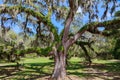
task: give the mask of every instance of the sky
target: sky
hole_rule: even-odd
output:
[[[59,28],[59,33],[64,27],[64,26],[60,24],[62,23],[60,23],[55,20],[55,16],[54,18],[53,16],[52,23]],[[105,10],[105,8],[101,8],[102,3],[101,2],[98,6],[99,14],[98,13],[99,17],[99,21],[103,21],[100,19],[103,14]],[[88,23],[89,19],[88,18],[88,14],[84,15],[83,16],[83,25],[87,23]],[[114,17],[114,13],[113,13],[112,17],[109,10],[107,14],[106,20],[110,20],[114,18],[113,15]],[[79,7],[77,11],[77,13],[82,13],[82,9]],[[97,28],[101,31],[105,30],[104,29],[104,27]],[[120,10],[120,8],[116,8],[116,11]],[[110,3],[110,7],[114,4]],[[120,4],[120,0],[118,0],[119,5]]]
[[[58,21],[60,22],[56,21],[56,20],[55,16],[52,16],[51,19],[52,23],[57,27],[58,27],[58,31],[60,32],[64,27],[65,26],[61,23],[63,22]],[[102,8],[101,9],[101,5],[102,3],[98,5],[99,12],[99,16],[100,18],[103,14],[103,11],[106,9]],[[83,24],[89,23],[88,22],[89,18],[88,20],[88,14],[85,15],[83,15]],[[111,18],[111,15],[108,11],[107,16],[107,20],[109,20],[113,18],[112,16]],[[14,29],[17,33],[18,32],[20,31],[20,28],[17,26],[15,26]],[[79,7],[77,11],[77,13],[82,13],[82,9]],[[2,1],[3,0],[0,0],[0,5],[3,4]],[[98,29],[102,30],[105,28],[102,27]],[[119,10],[120,10],[118,7],[116,10],[116,11]],[[120,3],[120,0],[117,2]],[[111,3],[110,5],[112,5]],[[100,19],[100,21],[101,21],[101,20]]]

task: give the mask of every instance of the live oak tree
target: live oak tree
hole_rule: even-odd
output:
[[[120,53],[119,55],[120,51],[119,49],[120,49],[119,45],[120,37],[119,38],[120,34],[120,29],[116,29],[115,31],[114,29],[110,31],[111,35],[110,39],[111,37],[113,39],[115,44],[114,43],[114,47],[112,51],[112,54],[115,59],[120,59]],[[120,11],[119,11],[115,12],[114,18],[115,17],[116,18],[120,18]],[[120,27],[119,24],[118,26]]]
[[[105,0],[107,1],[101,0],[61,0],[38,0],[40,1],[34,0],[9,0],[4,0],[4,3],[7,4],[11,4],[8,6],[3,4],[0,10],[1,15],[2,14],[6,14],[7,12],[10,16],[9,18],[5,18],[4,21],[11,19],[14,21],[17,21],[18,19],[17,14],[24,14],[25,18],[25,20],[22,27],[24,34],[26,37],[26,33],[31,31],[30,26],[29,28],[27,24],[32,20],[30,20],[30,16],[34,16],[34,20],[36,25],[32,27],[37,27],[36,32],[37,30],[37,37],[41,37],[39,34],[41,33],[39,24],[40,25],[47,28],[48,33],[47,31],[46,35],[49,35],[51,40],[50,43],[51,41],[50,47],[51,45],[53,50],[49,53],[52,54],[53,54],[55,59],[55,65],[53,73],[50,79],[55,80],[64,80],[66,76],[66,58],[67,52],[70,46],[74,44],[82,35],[85,31],[89,31],[89,32],[97,34],[102,33],[96,28],[99,27],[103,26],[105,27],[105,31],[101,32],[105,35],[108,35],[107,30],[112,29],[117,29],[119,24],[120,19],[118,17],[118,19],[102,22],[91,22],[93,20],[95,19],[99,20],[99,16],[98,15],[99,11],[98,6],[99,2],[102,2],[103,7],[104,5],[105,11],[103,12],[103,16],[100,18],[103,19],[105,18],[109,10],[111,14],[115,11],[115,8],[117,4],[117,0]],[[89,19],[89,23],[83,26],[77,33],[72,36],[74,37],[69,37],[70,27],[71,24],[75,16],[78,9],[79,8],[81,8],[83,14],[86,14],[87,12]],[[61,33],[61,35],[58,34],[56,27],[52,24],[51,19],[52,16],[55,16],[58,22],[59,21],[63,21],[64,29]],[[114,3],[112,5],[112,7],[108,7],[111,6],[110,3]],[[3,32],[4,30],[4,24],[3,26]],[[19,24],[18,22],[17,24]]]

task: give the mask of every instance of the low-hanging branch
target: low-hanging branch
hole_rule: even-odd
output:
[[[115,19],[102,22],[94,22],[87,24],[84,26],[82,26],[84,27],[80,29],[80,31],[85,30],[86,30],[92,33],[102,33],[100,32],[104,33],[104,31],[107,31],[115,29],[119,29],[120,28],[119,24],[120,26],[120,18]],[[99,27],[104,27],[106,29],[103,31],[99,31],[97,28]]]
[[[8,13],[14,10],[18,10],[18,13],[22,12],[26,12],[26,13],[35,17],[39,20],[45,25],[49,28],[50,32],[52,32],[54,34],[55,38],[55,39],[59,39],[58,34],[56,28],[52,23],[50,19],[50,17],[43,15],[41,12],[35,11],[29,8],[24,7],[20,5],[16,6],[5,6],[5,7],[0,9],[0,14],[4,13]]]
[[[101,34],[102,32],[103,35],[107,35],[109,34],[105,31],[113,30],[114,29],[118,30],[116,29],[120,29],[120,25],[119,27],[120,23],[120,18],[117,18],[115,19],[102,22],[92,22],[84,25],[72,38],[68,39],[68,41],[66,43],[68,47],[73,44],[75,43],[73,42],[76,42],[82,35],[85,31],[88,31],[95,34]],[[103,27],[106,29],[103,31],[99,31],[97,28],[99,27]]]
[[[80,36],[86,31],[88,31],[92,33],[99,33],[97,34],[101,33],[97,28],[100,27],[105,27],[105,32],[106,30],[119,29],[120,25],[119,27],[120,22],[119,24],[120,20],[120,18],[117,18],[113,20],[110,20],[102,22],[92,22],[83,26],[72,38],[68,39],[66,43],[65,42],[66,46],[70,47],[68,46],[72,45],[75,41],[76,43],[77,39],[79,39]],[[20,6],[7,6],[1,9],[0,12],[1,13],[8,13],[14,9],[17,10],[18,8],[18,13],[22,12],[26,12],[26,13],[31,15],[35,17],[48,27],[51,33],[52,32],[54,35],[55,41],[58,41],[59,37],[57,31],[55,27],[52,23],[50,19],[50,17],[44,15],[40,12],[35,11],[29,8],[24,7],[19,5]],[[104,30],[102,33],[104,33],[105,34]]]

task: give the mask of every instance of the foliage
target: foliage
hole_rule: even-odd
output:
[[[16,44],[13,43],[8,45],[6,49],[10,49],[8,50],[10,51],[5,53],[10,54],[8,59],[9,60],[14,53],[18,54],[13,56],[20,56],[24,57],[24,54],[37,52],[36,53],[39,55],[45,55],[49,53],[49,52],[54,54],[55,60],[55,66],[53,74],[51,78],[53,79],[60,80],[65,78],[66,76],[66,68],[65,70],[66,62],[65,64],[67,52],[71,45],[75,44],[76,43],[84,50],[85,54],[85,57],[87,54],[87,58],[91,63],[90,56],[86,53],[88,53],[86,47],[83,45],[88,45],[90,49],[91,47],[85,42],[81,42],[77,43],[79,38],[87,31],[92,32],[90,33],[98,34],[102,33],[103,35],[107,35],[110,33],[106,34],[107,33],[103,31],[102,32],[97,29],[99,27],[103,26],[107,32],[108,31],[114,29],[119,29],[119,26],[120,18],[118,18],[111,20],[100,22],[96,21],[92,23],[92,20],[99,19],[98,8],[98,4],[102,2],[101,6],[105,8],[102,15],[101,19],[105,19],[107,15],[107,14],[109,10],[112,16],[113,11],[114,12],[117,5],[116,2],[118,1],[114,0],[109,0],[105,1],[101,0],[94,0],[96,1],[90,0],[64,0],[37,0],[39,1],[33,0],[15,0],[17,1],[12,0],[8,1],[8,0],[3,1],[3,3],[4,3],[0,9],[0,13],[2,16],[1,20],[2,36],[6,34],[11,28],[14,24],[14,26],[19,25],[21,29],[21,33],[24,37],[23,41],[21,42],[17,45],[19,47],[15,47]],[[72,31],[70,31],[71,24],[72,22],[74,27],[75,23],[79,23],[78,17],[81,17],[81,15],[76,15],[78,8],[81,8],[82,12],[81,13],[85,15],[86,14],[88,15],[89,19],[89,23],[86,24],[77,31],[76,31],[74,35],[70,36],[68,35],[70,35]],[[52,22],[53,15],[59,22],[63,22],[63,26],[64,26],[63,30],[59,36],[57,29]],[[33,45],[32,45],[26,48],[24,45],[29,37],[31,37],[32,32],[35,35],[34,38],[33,44],[35,44],[33,49]],[[10,27],[6,28],[8,27],[4,24],[10,21],[8,20],[12,20],[11,21]],[[112,1],[113,5],[109,5]],[[19,19],[21,16],[22,20]],[[42,40],[44,44],[45,43],[43,46],[42,42]],[[13,39],[15,38],[11,36]],[[80,25],[76,25],[78,26],[80,26]]]
[[[120,59],[120,47],[119,46],[120,42],[119,37],[117,40],[116,38],[115,46],[113,50],[113,55],[115,59]]]
[[[114,14],[115,17],[120,17],[120,11],[115,12],[115,16]]]

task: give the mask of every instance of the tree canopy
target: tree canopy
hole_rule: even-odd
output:
[[[40,41],[44,41],[44,43],[46,42],[48,49],[49,47],[52,48],[48,50],[50,54],[53,54],[55,59],[55,67],[51,79],[60,80],[65,78],[66,76],[66,57],[68,50],[72,44],[77,43],[77,41],[86,31],[90,32],[94,34],[101,34],[107,36],[111,35],[113,31],[114,30],[118,30],[119,28],[119,24],[120,18],[116,18],[112,20],[109,20],[100,22],[99,19],[104,20],[107,16],[108,11],[111,15],[112,15],[116,8],[117,7],[119,7],[117,0],[70,0],[2,0],[3,5],[1,5],[0,9],[2,36],[3,36],[12,28],[17,26],[19,27],[22,34],[26,39],[28,35],[29,36],[31,37],[30,33],[31,34],[35,34],[36,38],[36,40],[32,42],[37,44],[35,46],[41,47],[37,45]],[[71,28],[71,24],[77,26],[75,23],[81,24],[79,20],[80,18],[81,22],[82,22],[80,14],[89,16],[88,17],[88,20],[89,22],[82,26],[75,34],[71,34],[70,30]],[[52,19],[55,15],[55,19],[59,22],[62,22],[64,27],[60,34],[59,34],[56,26],[52,23]],[[103,14],[100,18],[99,13],[99,6],[105,7],[104,8]],[[103,27],[106,29],[102,31],[98,31],[98,27]],[[83,50],[87,53],[87,52],[81,42],[80,44]],[[77,13],[80,7],[81,10],[81,13]],[[119,16],[119,12],[118,11],[115,15],[115,16]],[[79,19],[76,19],[76,15],[77,17]],[[93,21],[96,19],[98,21]]]

